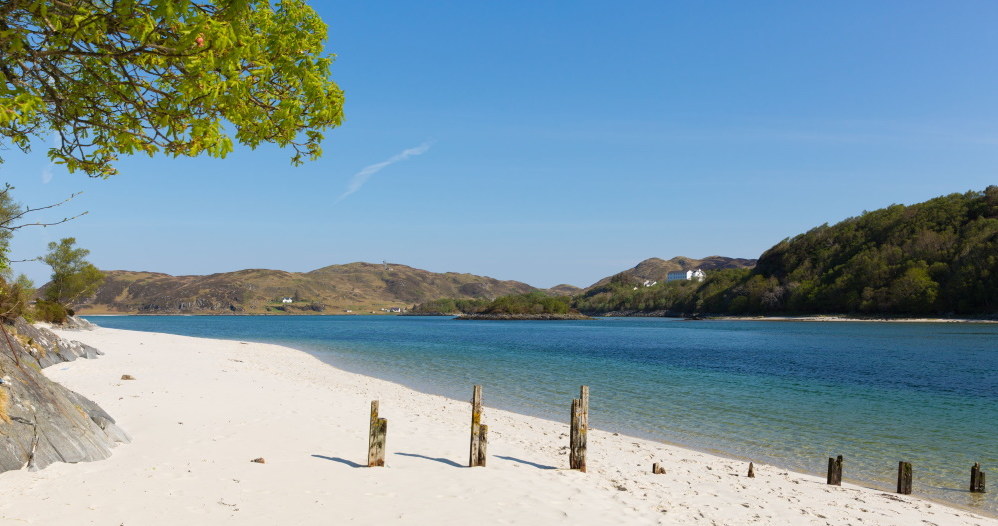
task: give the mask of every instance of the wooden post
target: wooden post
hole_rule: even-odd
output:
[[[583,412],[582,399],[573,399],[572,403],[570,433],[570,469],[577,469],[582,472],[586,472],[586,460],[587,436],[586,429],[582,426],[583,416]]]
[[[577,469],[586,473],[586,462],[587,440],[588,423],[589,389],[586,385],[580,386],[580,397],[577,399],[573,399],[571,412],[570,427],[570,446],[569,451],[570,469]]]
[[[748,478],[755,478],[754,466],[752,462],[750,462],[748,470],[748,475],[747,473]]]
[[[474,385],[471,403],[472,407],[471,436],[469,460],[469,467],[479,466],[480,452],[479,453],[481,440],[480,435],[482,407],[482,385]]]
[[[478,466],[485,467],[486,465],[488,438],[488,425],[482,424],[480,426],[478,456]]]
[[[368,461],[368,467],[385,466],[385,451],[387,427],[387,420],[383,418],[379,418],[379,401],[376,400],[371,402]]]
[[[912,493],[912,467],[910,462],[899,462],[898,475],[898,480],[897,493],[907,495]]]
[[[569,437],[570,441],[569,452],[569,461],[570,469],[575,469],[576,467],[577,436],[576,429],[578,424],[577,421],[578,414],[577,409],[577,403],[578,399],[573,399],[572,402],[570,414],[570,428]]]
[[[842,480],[843,456],[840,455],[836,458],[829,457],[828,462],[827,485],[836,485],[841,486]]]
[[[975,463],[972,467],[971,472],[970,493],[985,493],[985,474],[982,470],[981,472],[979,463]]]
[[[658,463],[653,463],[652,470],[652,474],[665,474],[666,472],[663,466],[662,466]]]
[[[579,411],[578,432],[576,462],[579,470],[584,473],[587,471],[586,460],[588,427],[589,389],[587,385],[580,388],[580,395],[578,411]]]
[[[975,463],[971,469],[970,488],[970,492],[975,493],[977,492],[980,467],[979,463]]]
[[[368,464],[370,466],[375,466],[375,446],[377,437],[377,433],[379,413],[379,401],[375,400],[371,402],[371,405],[369,423],[369,441]]]

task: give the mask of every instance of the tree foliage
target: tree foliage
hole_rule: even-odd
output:
[[[834,226],[824,225],[773,247],[761,256],[753,274],[775,279],[769,289],[782,288],[781,301],[774,307],[801,312],[886,313],[901,314],[953,313],[968,314],[998,312],[998,186],[992,186],[981,192],[948,195],[910,206],[896,205],[848,219]]]
[[[414,306],[411,312],[422,314],[472,314],[480,312],[489,305],[490,300],[484,299],[442,298],[426,302]]]
[[[540,291],[535,291],[528,293],[502,296],[489,303],[481,312],[485,314],[568,314],[571,310],[569,297],[563,296],[550,296]]]
[[[89,254],[89,250],[81,248],[73,248],[76,242],[75,238],[62,238],[59,243],[53,242],[48,244],[49,252],[41,259],[52,268],[51,280],[44,289],[44,300],[66,306],[79,299],[93,294],[104,281],[104,274],[85,259]]]
[[[62,223],[74,219],[68,217],[52,222],[33,222],[27,216],[35,212],[59,206],[75,196],[72,196],[62,203],[36,208],[24,207],[14,201],[11,195],[13,187],[7,184],[0,190],[0,319],[9,323],[21,315],[31,319],[32,313],[27,307],[28,302],[35,291],[33,282],[22,274],[13,279],[10,264],[10,241],[16,231],[24,227],[37,226],[49,226]]]
[[[206,1],[176,0],[7,0],[0,3],[0,136],[25,152],[30,149],[32,138],[57,134],[61,141],[47,152],[52,160],[94,176],[106,177],[117,172],[112,165],[118,156],[136,153],[223,157],[233,148],[230,132],[239,143],[253,147],[265,142],[293,148],[292,163],[321,155],[322,131],[342,123],[343,92],[328,78],[332,57],[322,54],[327,27],[304,0],[228,0]]]
[[[423,303],[415,306],[411,312],[429,314],[449,314],[453,313],[470,314],[515,314],[519,315],[540,314],[567,314],[572,312],[571,304],[571,298],[564,296],[551,296],[540,291],[534,291],[527,293],[502,296],[492,300],[444,298]]]
[[[3,277],[0,277],[0,321],[9,323],[21,316],[31,317],[27,307],[28,302],[31,296],[35,291],[33,283],[23,273],[14,280],[10,282],[6,281]]]

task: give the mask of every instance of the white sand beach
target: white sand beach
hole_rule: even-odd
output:
[[[747,463],[594,429],[589,435],[588,474],[567,470],[568,425],[488,408],[490,386],[486,385],[484,422],[490,426],[488,467],[467,469],[470,404],[422,393],[392,383],[338,370],[305,353],[278,346],[98,328],[93,331],[57,331],[61,336],[93,345],[106,353],[102,358],[57,364],[45,374],[101,404],[133,438],[105,461],[80,464],[56,464],[35,473],[24,470],[0,474],[0,524],[144,526],[148,525],[475,524],[620,524],[995,525],[998,521],[918,498],[850,485],[828,487],[822,478],[756,464],[756,478],[746,478]],[[388,418],[387,468],[366,468],[367,434],[370,400],[380,400],[381,416]],[[667,473],[651,475],[651,463],[662,462]],[[125,373],[136,380],[120,380]]]

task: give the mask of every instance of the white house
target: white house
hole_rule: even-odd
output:
[[[672,271],[667,273],[667,281],[669,282],[681,280],[695,280],[701,283],[705,278],[705,273],[699,269],[694,270],[678,271]]]
[[[282,299],[282,303],[285,304],[289,304],[293,303],[293,298],[291,297],[283,297]]]

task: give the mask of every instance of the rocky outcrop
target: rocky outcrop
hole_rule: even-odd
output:
[[[41,369],[59,363],[73,361],[79,358],[95,358],[104,353],[97,349],[79,342],[60,338],[50,331],[44,328],[34,326],[26,322],[23,318],[18,318],[13,327],[13,331],[22,347]],[[73,327],[80,327],[79,321],[67,321]]]
[[[0,472],[20,468],[40,469],[54,462],[80,462],[106,459],[116,444],[129,441],[128,435],[117,426],[113,418],[92,401],[50,380],[42,374],[41,369],[55,364],[83,358],[95,358],[102,353],[95,348],[59,337],[47,329],[33,326],[20,319],[12,325],[5,325],[7,336],[0,334],[0,382],[0,401],[7,399],[0,409]]]
[[[75,316],[68,316],[65,321],[60,327],[61,329],[78,330],[93,330],[97,328],[97,326],[86,319]]]

